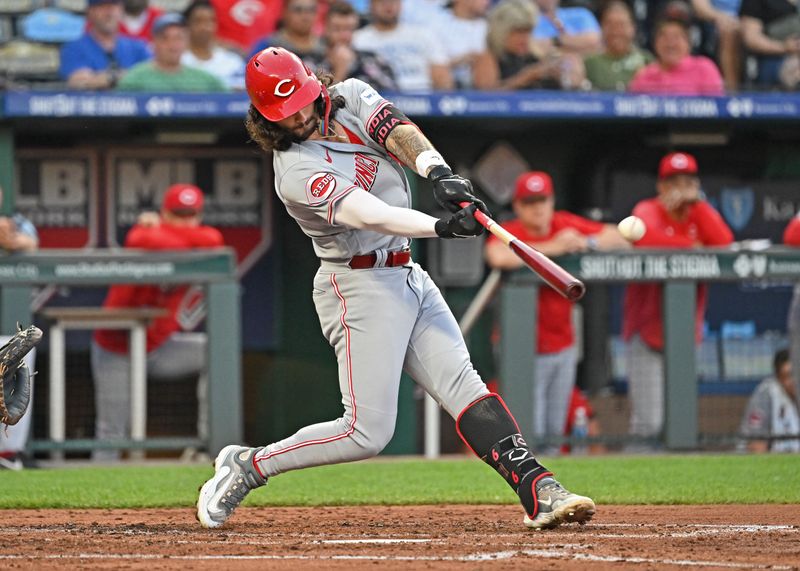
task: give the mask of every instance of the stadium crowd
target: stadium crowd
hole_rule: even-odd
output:
[[[76,0],[31,0],[0,2],[0,88],[56,87],[164,91],[242,91],[244,63],[253,53],[270,46],[282,46],[300,55],[312,70],[327,70],[338,80],[356,76],[385,91],[419,91],[465,89],[492,90],[537,89],[623,91],[696,95],[712,95],[757,89],[794,90],[800,81],[800,15],[792,0],[151,0]]]

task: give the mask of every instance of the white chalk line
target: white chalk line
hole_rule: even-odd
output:
[[[621,537],[641,538],[670,537],[680,538],[701,535],[780,532],[787,533],[800,533],[800,527],[792,525],[748,524],[651,524],[604,523],[598,522],[583,527],[580,532],[569,532],[563,527],[557,532],[559,536],[600,537],[616,538]],[[9,527],[0,529],[0,535],[15,535],[21,533],[40,533],[47,534],[58,532],[69,534],[92,534],[103,535],[112,534],[141,536],[156,535],[193,535],[204,532],[199,529],[118,529],[111,525],[96,526],[95,525],[52,527],[29,526]],[[671,528],[684,529],[683,528],[698,528],[693,531],[674,531],[661,533],[627,534],[605,534],[602,530],[606,528],[645,528],[650,529],[657,528],[667,530]],[[227,532],[223,529],[224,537],[242,537],[263,538],[264,533]],[[288,534],[286,538],[314,538],[318,540],[321,534],[303,534]],[[519,538],[517,534],[497,534],[492,537],[502,537]],[[409,543],[426,540],[408,539]],[[335,537],[327,541],[339,541]],[[379,541],[383,538],[375,538]]]
[[[581,561],[623,563],[634,563],[696,567],[710,567],[740,569],[772,569],[780,571],[791,570],[793,566],[737,562],[730,562],[678,559],[667,559],[636,557],[606,556],[582,553],[566,553],[562,551],[544,550],[512,550],[459,556],[414,556],[392,555],[266,555],[170,555],[148,554],[54,554],[27,556],[21,555],[0,555],[0,560],[158,560],[204,561],[295,560],[313,560],[386,561],[446,561],[479,562],[506,560],[521,556],[526,556],[550,559],[563,559]]]
[[[343,539],[317,540],[310,542],[314,544],[341,544],[345,545],[352,544],[410,544],[433,543],[441,543],[445,541],[440,539],[435,540],[430,538],[426,539],[413,539],[391,538],[364,538],[360,539]]]

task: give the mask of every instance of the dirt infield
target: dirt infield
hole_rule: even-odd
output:
[[[596,519],[586,526],[565,526],[556,530],[534,532],[523,527],[518,506],[498,506],[380,506],[332,508],[242,508],[225,528],[211,531],[200,529],[189,509],[141,510],[8,510],[0,536],[0,568],[37,569],[63,567],[85,568],[166,569],[226,568],[247,569],[341,569],[387,567],[410,569],[561,569],[610,569],[619,567],[648,569],[687,567],[709,569],[800,569],[800,505],[734,506],[599,506]]]

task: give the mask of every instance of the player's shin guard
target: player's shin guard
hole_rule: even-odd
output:
[[[532,451],[520,433],[518,425],[499,395],[492,393],[472,403],[462,411],[457,420],[456,425],[459,435],[475,454],[492,467],[503,477],[517,494],[526,513],[532,520],[538,512],[538,502],[536,492],[536,483],[542,478],[553,475],[537,461]]]

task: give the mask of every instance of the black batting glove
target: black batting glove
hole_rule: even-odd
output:
[[[473,187],[471,181],[460,176],[454,174],[450,168],[444,165],[437,165],[428,172],[428,178],[432,181],[434,197],[439,205],[453,213],[462,209],[460,202],[468,202],[473,204],[480,210],[490,216],[491,214],[483,201],[479,200],[473,193]]]
[[[445,218],[439,219],[435,224],[435,230],[438,236],[442,238],[468,238],[480,235],[483,231],[483,226],[475,219],[474,214],[477,209],[476,204],[472,204]]]

